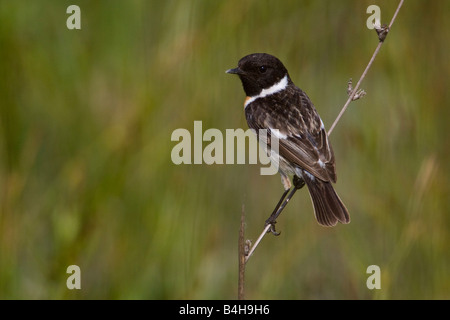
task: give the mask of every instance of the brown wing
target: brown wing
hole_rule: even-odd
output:
[[[326,131],[320,118],[312,103],[306,94],[301,90],[293,85],[290,85],[284,90],[275,94],[258,99],[251,103],[246,108],[246,116],[249,127],[256,130],[261,129],[278,129],[281,135],[279,142],[279,151],[280,155],[293,164],[307,171],[316,177],[324,181],[329,181],[336,182],[335,164],[333,151],[329,143]]]

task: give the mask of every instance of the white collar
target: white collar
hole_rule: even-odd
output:
[[[270,87],[266,89],[262,89],[262,91],[258,94],[254,96],[247,98],[244,105],[244,108],[257,99],[260,98],[268,96],[274,94],[283,90],[287,87],[288,83],[288,78],[287,73],[281,80]]]

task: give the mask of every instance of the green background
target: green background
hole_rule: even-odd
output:
[[[309,94],[328,129],[346,100],[347,79],[358,80],[378,42],[375,32],[366,28],[368,5],[380,5],[382,23],[390,22],[398,1],[266,1],[262,0],[198,1],[14,1],[0,0],[0,299],[233,299],[237,297],[238,262],[238,234],[242,204],[246,214],[246,238],[255,240],[283,190],[279,176],[260,176],[260,165],[174,165],[171,160],[172,131],[184,127],[193,134],[194,120],[201,120],[205,129],[247,128],[243,108],[244,93],[238,79],[223,72],[235,66],[241,57],[252,52],[268,52],[282,59],[295,83]],[[349,210],[353,222],[327,229],[316,224],[307,189],[299,191],[277,222],[280,237],[266,236],[247,265],[245,291],[248,299],[450,299],[449,137],[449,64],[450,1],[407,0],[362,86],[369,94],[351,105],[330,137],[336,154],[338,181],[335,187]],[[81,7],[81,30],[67,30],[67,8],[72,3]],[[81,267],[81,290],[66,289],[67,267],[73,264]],[[381,290],[368,290],[366,267],[377,264],[381,271]]]

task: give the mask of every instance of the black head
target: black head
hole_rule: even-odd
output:
[[[254,96],[259,94],[264,89],[266,89],[278,82],[287,75],[289,80],[288,70],[287,70],[279,59],[269,54],[263,53],[255,53],[243,57],[238,63],[238,67],[236,68],[227,70],[226,72],[232,74],[237,74],[240,78],[247,96]]]

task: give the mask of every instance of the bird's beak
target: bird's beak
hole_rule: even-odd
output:
[[[236,68],[227,70],[226,73],[231,74],[238,74],[238,75],[243,73],[242,70],[238,67]]]

